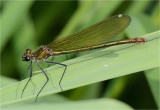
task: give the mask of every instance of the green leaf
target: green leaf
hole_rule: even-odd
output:
[[[8,1],[3,10],[1,23],[2,23],[3,28],[2,29],[1,45],[0,51],[4,48],[7,43],[9,39],[13,33],[17,28],[23,19],[23,18],[26,14],[27,12],[28,14],[29,9],[31,6],[33,2],[33,0],[29,0],[24,2],[25,1],[16,1],[12,0],[14,1]]]
[[[159,66],[158,57],[159,57],[159,53],[158,48],[160,40],[160,31],[157,31],[143,36],[140,36],[145,38],[149,41],[143,44],[131,44],[125,45],[115,46],[98,51],[87,55],[63,62],[63,64],[67,64],[67,69],[61,84],[62,88],[66,91],[67,90],[86,85],[110,79],[129,74],[154,68]],[[26,100],[35,98],[36,95],[46,81],[46,78],[44,74],[38,74],[40,75],[33,76],[32,79],[27,87],[25,91],[22,100],[20,97],[23,89],[25,85],[28,80],[28,78],[24,80],[20,83],[18,82],[3,88],[0,91],[1,101],[2,99],[1,104],[6,104],[18,102]],[[61,92],[61,90],[58,83],[64,70],[64,67],[59,65],[55,65],[47,69],[47,73],[49,77],[50,80],[43,90],[40,96],[43,96],[55,93]]]
[[[132,22],[130,27],[127,29],[126,29],[128,34],[131,36],[139,36],[147,33],[152,32],[156,30],[159,30],[157,29],[156,29],[155,25],[152,24],[154,24],[149,17],[150,16],[142,15],[141,13],[141,15],[137,17],[138,16],[132,16],[133,22]],[[151,73],[147,71],[143,72],[145,73],[147,80],[148,81],[154,97],[155,99],[155,101],[160,108],[159,103],[159,101],[157,95],[158,93],[159,95],[158,88],[160,87],[158,87],[160,79],[159,80],[158,82],[157,75],[159,74],[158,72],[153,75],[155,76],[152,76],[147,73]],[[154,78],[152,77],[155,77],[157,80],[156,81],[152,79]],[[158,48],[157,51],[159,51]],[[157,60],[158,62],[158,57]],[[155,70],[150,70],[153,71]]]
[[[122,0],[118,0],[120,1],[111,1],[113,2],[105,1],[81,1],[79,2],[79,6],[78,8],[72,17],[68,22],[66,26],[65,26],[63,30],[60,34],[59,37],[65,37],[67,35],[72,33],[76,31],[79,31],[105,18],[106,18],[106,16],[110,15],[112,12],[113,11],[124,1]]]
[[[160,90],[159,89],[160,79],[159,74],[160,76],[160,68],[153,68],[155,69],[151,69],[144,72],[147,74],[145,74],[148,80],[147,80],[151,88],[151,90],[153,94],[153,96],[157,104],[158,108],[160,108],[160,104],[159,101],[160,103],[160,98],[159,94]]]
[[[13,83],[14,83],[18,82],[14,79],[10,78],[0,75],[0,80],[1,78],[0,83],[0,88],[4,87]]]
[[[3,110],[7,109],[8,110],[20,110],[24,109],[22,110],[34,109],[43,110],[47,108],[47,109],[60,110],[78,110],[76,109],[81,110],[104,110],[109,109],[114,110],[112,109],[117,110],[133,110],[133,108],[126,104],[120,101],[112,99],[98,99],[94,100],[78,101],[66,101],[60,102],[56,101],[55,104],[52,100],[52,102],[44,99],[43,101],[40,101],[34,104],[33,103],[28,101],[24,103],[14,104],[9,106],[3,107],[2,106]],[[55,97],[50,97],[53,98]]]
[[[90,99],[93,99],[94,97],[94,99],[99,97],[99,94],[101,94],[101,91],[103,87],[102,83],[96,83],[94,84],[93,84],[81,87],[78,88],[73,90],[69,97],[70,99],[75,100],[81,100],[88,99],[86,100]]]

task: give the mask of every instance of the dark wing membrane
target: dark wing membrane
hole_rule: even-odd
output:
[[[98,23],[91,26],[77,33],[73,34],[61,39],[56,40],[52,42],[48,45],[50,47],[48,48],[52,48],[55,51],[66,51],[80,48],[92,46],[105,43],[110,39],[122,31],[128,26],[131,21],[131,19],[128,15],[124,15],[120,14],[121,15],[114,16],[99,22]]]

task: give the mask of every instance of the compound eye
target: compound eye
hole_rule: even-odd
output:
[[[22,60],[25,61],[30,61],[30,56],[22,56]]]
[[[26,56],[25,60],[28,61],[30,60],[30,57],[28,56]]]

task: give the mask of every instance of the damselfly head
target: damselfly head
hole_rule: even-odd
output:
[[[23,61],[30,61],[32,54],[31,53],[31,49],[26,49],[26,50],[23,55],[22,58]]]

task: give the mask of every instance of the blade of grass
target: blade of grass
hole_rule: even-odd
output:
[[[135,37],[151,32],[155,30],[158,30],[155,25],[152,24],[154,24],[149,16],[148,16],[141,14],[141,15],[137,17],[138,16],[132,16],[133,20],[133,22],[132,22],[130,27],[126,29],[128,34],[130,35],[128,36],[137,36]],[[158,95],[157,91],[159,91],[158,88],[159,88],[158,86],[159,82],[157,80],[156,82],[158,83],[157,86],[153,85],[154,82],[155,84],[155,82],[151,76],[151,79],[148,75],[150,74],[147,74],[148,72],[147,73],[145,72],[146,73],[145,75],[147,79],[147,80],[150,84],[150,87],[152,91],[154,98],[157,97],[157,93]],[[159,74],[158,71],[156,76],[156,72],[154,75],[156,79]],[[159,101],[156,99],[155,101],[157,104],[158,105],[159,105]],[[153,82],[153,83],[150,82],[154,81]],[[157,50],[158,52],[158,49]],[[158,61],[158,58],[157,59]]]
[[[53,94],[55,95],[50,95],[46,97],[42,97],[38,99],[40,100],[37,102],[42,103],[43,103],[46,102],[44,103],[49,102],[47,103],[52,102],[57,102],[55,103],[60,102],[68,101],[68,99],[63,96],[59,94]],[[0,86],[1,88],[11,84],[14,83],[18,82],[17,81],[17,80],[7,77],[0,75]],[[16,107],[20,105],[21,106],[22,105],[27,106],[28,104],[32,104],[32,102],[30,101],[26,102],[24,102],[13,105],[11,103],[11,107],[10,105],[8,106],[7,107],[8,110],[9,108],[13,110],[14,107],[16,106]]]
[[[113,0],[112,2],[106,1],[81,1],[79,2],[79,6],[78,8],[72,17],[63,30],[60,34],[59,37],[64,37],[69,34],[74,33],[72,32],[78,31],[87,27],[105,18],[113,12],[115,8],[116,9],[123,1],[124,0],[121,0],[117,1],[114,2]]]
[[[155,69],[151,69],[146,71],[145,70],[146,76],[148,80],[147,80],[151,88],[151,90],[153,94],[153,96],[157,104],[158,108],[160,108],[160,102],[159,104],[160,100],[160,94],[159,96],[160,90],[160,84],[159,86],[160,82],[160,77],[159,79],[160,73],[160,68],[153,68]]]
[[[53,101],[51,104],[51,101],[45,100],[42,102],[38,102],[35,104],[32,103],[34,102],[29,102],[29,104],[25,102],[25,103],[16,104],[9,106],[3,107],[2,106],[3,110],[10,110],[8,109],[15,110],[23,110],[21,109],[25,110],[32,109],[30,110],[35,109],[42,110],[46,109],[61,110],[66,110],[67,107],[67,110],[78,110],[76,109],[81,110],[104,110],[108,109],[113,110],[133,110],[133,108],[128,105],[127,104],[117,100],[111,99],[97,99],[95,100],[79,101],[71,101],[65,102],[67,101],[53,103]],[[48,103],[45,102],[47,101]]]
[[[1,45],[0,51],[4,48],[7,43],[7,42],[10,38],[13,33],[16,29],[20,22],[29,10],[29,9],[31,6],[33,2],[33,0],[28,0],[30,1],[11,1],[7,2],[7,3],[4,8],[2,15],[2,19],[1,22],[3,27],[2,30]]]
[[[158,58],[159,56],[159,50],[158,52],[160,38],[159,33],[160,35],[160,31],[159,31],[151,33],[140,37],[148,38],[148,42],[144,44],[135,44],[116,46],[104,49],[100,51],[93,53],[64,62],[63,63],[67,65],[68,65],[68,67],[64,77],[61,84],[63,89],[67,90],[86,85],[98,82],[117,77],[133,73],[140,71],[151,69],[159,66]],[[20,98],[22,90],[28,79],[23,80],[19,86],[19,83],[15,83],[6,87],[5,87],[0,90],[0,94],[2,100],[1,105],[8,104],[18,102],[30,99],[35,98],[35,96],[42,86],[46,81],[44,74],[40,74],[35,76],[34,76],[25,91],[22,99]],[[59,87],[59,80],[64,69],[64,67],[56,65],[47,69],[47,73],[50,79],[49,83],[47,84],[40,95],[41,96],[47,95],[55,93],[61,92],[61,89]]]
[[[88,99],[86,100],[90,99],[94,99],[99,97],[99,94],[101,94],[101,91],[103,87],[102,83],[95,83],[93,84],[81,87],[78,88],[73,90],[70,95],[69,98],[73,100],[81,100]]]
[[[64,21],[60,21],[62,20],[60,18],[63,12],[63,16],[65,16],[63,19],[65,20],[66,19],[66,14],[70,14],[69,13],[68,11],[73,10],[75,9],[69,9],[74,6],[73,5],[72,3],[74,3],[74,5],[76,5],[75,2],[67,1],[52,1],[48,2],[37,2],[38,6],[38,7],[35,8],[42,8],[39,10],[38,11],[42,12],[40,13],[35,13],[35,19],[34,17],[35,21],[35,26],[37,33],[38,39],[43,39],[45,35],[46,37],[48,33],[52,30],[53,30],[52,27],[57,25],[57,18],[59,23],[60,25],[60,22],[65,22]],[[54,36],[51,37],[54,39]],[[67,11],[65,10],[68,9]],[[72,13],[71,11],[70,13]]]
[[[132,3],[127,11],[127,13],[132,14],[139,14],[137,13],[142,14],[143,13],[151,2],[151,0],[148,0],[144,1],[132,1]],[[135,8],[136,6],[136,10]]]
[[[0,75],[0,88],[4,87],[13,83],[14,83],[18,82],[14,79],[10,78]]]
[[[26,16],[19,28],[18,32],[16,32],[16,34],[14,36],[13,40],[12,40],[14,45],[13,46],[15,56],[17,56],[16,59],[16,67],[18,67],[18,69],[20,72],[19,71],[20,76],[22,76],[21,74],[26,70],[26,66],[25,64],[24,66],[25,62],[22,62],[22,58],[21,57],[23,52],[28,48],[30,49],[35,48],[37,47],[36,34],[36,32],[33,24],[34,24],[30,17],[31,16]]]

